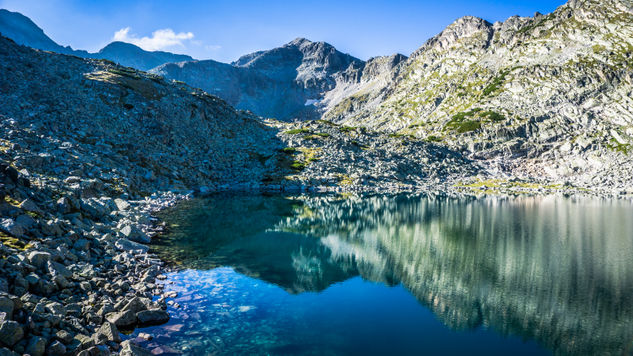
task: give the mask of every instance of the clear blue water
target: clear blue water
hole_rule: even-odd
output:
[[[169,324],[140,330],[155,337],[144,346],[169,353],[234,355],[239,354],[283,355],[452,355],[631,354],[633,338],[633,206],[630,202],[589,199],[576,200],[557,197],[459,200],[421,196],[380,196],[361,198],[250,196],[220,196],[186,202],[163,216],[171,231],[156,242],[155,252],[178,268],[167,276],[165,291],[176,291]]]

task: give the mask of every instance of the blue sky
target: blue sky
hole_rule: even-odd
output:
[[[0,0],[0,8],[21,12],[32,19],[57,43],[95,52],[115,38],[139,44],[146,49],[154,50],[159,49],[188,54],[199,59],[209,58],[226,62],[234,60],[243,54],[279,46],[297,37],[304,37],[314,41],[327,41],[342,51],[363,59],[399,52],[408,55],[456,19],[465,15],[474,15],[492,22],[506,19],[511,15],[532,16],[536,11],[547,13],[564,4],[565,0],[493,0],[471,1],[462,0],[424,1],[327,0],[294,2],[273,0],[255,1],[250,0],[232,1],[219,0],[169,1],[122,0],[97,1],[86,0]]]

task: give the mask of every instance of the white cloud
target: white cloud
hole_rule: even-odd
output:
[[[173,30],[168,28],[164,29],[160,29],[153,32],[151,37],[144,36],[139,38],[137,34],[130,33],[130,27],[125,27],[114,33],[113,40],[115,41],[119,41],[131,43],[149,51],[164,50],[174,46],[185,47],[185,41],[189,41],[194,38],[194,34],[191,32],[185,32],[175,33]]]

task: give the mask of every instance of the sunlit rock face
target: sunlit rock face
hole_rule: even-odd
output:
[[[431,309],[445,324],[454,329],[466,329],[485,326],[501,332],[536,340],[557,354],[610,354],[623,349],[633,333],[631,299],[633,295],[633,247],[631,213],[633,207],[630,203],[594,200],[575,200],[555,197],[469,200],[404,196],[382,197],[340,200],[328,197],[287,199],[281,198],[221,198],[193,203],[204,217],[186,218],[175,230],[179,239],[179,254],[166,246],[159,251],[187,267],[210,268],[221,265],[232,266],[241,272],[279,285],[293,293],[322,290],[335,283],[359,274],[367,280],[393,285],[401,283],[424,305]],[[237,217],[238,223],[229,222],[226,216]]]

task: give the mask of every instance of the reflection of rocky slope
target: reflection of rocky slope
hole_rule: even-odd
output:
[[[382,197],[334,204],[316,200],[307,200],[306,205],[314,213],[309,217],[288,220],[278,228],[303,231],[321,238],[322,243],[332,249],[332,259],[343,262],[353,260],[358,265],[359,273],[370,280],[399,280],[424,304],[431,308],[446,324],[456,328],[465,328],[485,325],[506,333],[517,334],[536,339],[557,353],[617,353],[633,335],[631,299],[633,295],[633,263],[629,252],[633,250],[633,242],[628,238],[633,228],[629,218],[631,206],[602,205],[598,202],[587,202],[582,206],[563,200],[522,199],[514,201],[475,201],[468,203],[440,200],[389,198]]]
[[[356,274],[353,264],[342,266],[340,261],[330,260],[331,250],[319,243],[318,239],[289,231],[285,232],[268,232],[270,228],[302,206],[302,202],[281,197],[243,196],[218,196],[211,199],[187,201],[182,203],[179,208],[163,215],[167,224],[171,225],[170,234],[155,241],[153,247],[165,260],[177,262],[181,268],[210,269],[222,266],[229,266],[246,275],[279,285],[291,293],[323,290],[333,283],[344,280]]]
[[[148,70],[165,63],[187,61],[194,60],[190,56],[174,54],[168,52],[158,51],[146,51],[132,44],[120,42],[112,42],[96,53],[91,53],[81,50],[74,50],[68,46],[64,47],[56,43],[45,34],[43,30],[34,23],[27,17],[19,13],[9,11],[4,9],[0,9],[0,33],[4,36],[10,38],[19,44],[38,49],[87,58],[107,59],[125,66],[133,67],[142,70]]]
[[[232,266],[245,274],[275,283],[292,292],[321,290],[331,284],[355,275],[390,285],[401,283],[446,324],[457,329],[485,326],[509,334],[514,334],[538,341],[558,354],[612,354],[622,350],[633,335],[633,309],[631,305],[633,293],[633,242],[629,237],[633,224],[628,218],[632,208],[630,203],[609,203],[546,198],[459,201],[442,198],[404,197],[382,197],[343,200],[327,197],[286,200],[279,198],[243,198],[235,200],[209,200],[185,209],[179,217],[177,211],[166,217],[168,222],[181,224],[172,236],[179,240],[176,251],[166,246],[161,253],[183,263],[183,267],[210,268],[220,265]],[[236,223],[228,223],[230,217],[237,217]],[[186,216],[195,210],[194,218]]]

